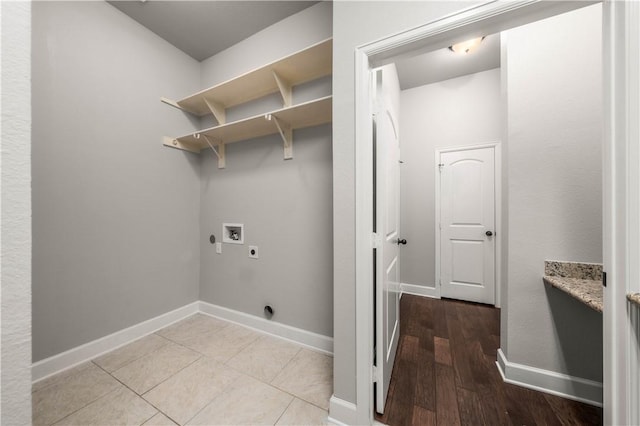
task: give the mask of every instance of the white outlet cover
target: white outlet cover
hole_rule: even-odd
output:
[[[256,246],[249,246],[249,258],[256,259],[260,258],[259,257],[258,247]]]

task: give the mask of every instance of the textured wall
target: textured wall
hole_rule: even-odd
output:
[[[406,90],[401,92],[401,150],[403,162],[401,169],[401,234],[410,242],[401,248],[401,283],[431,287],[435,287],[435,151],[442,148],[480,144],[500,141],[502,129],[501,116],[500,69],[495,69]]]
[[[590,262],[602,262],[602,146],[601,5],[595,5],[507,31],[506,58],[508,109],[509,245],[508,300],[503,313],[506,317],[502,348],[509,361],[597,381],[602,381],[602,316],[564,294],[544,286],[541,281],[545,259]]]
[[[33,242],[33,340],[34,362],[51,356],[198,300],[199,288],[199,161],[196,156],[162,147],[162,137],[191,132],[195,124],[184,114],[160,102],[160,96],[177,97],[197,91],[200,74],[200,64],[105,2],[34,2],[33,7]]]
[[[27,2],[0,2],[1,38],[1,86],[2,90],[1,105],[1,172],[0,176],[1,198],[1,283],[0,354],[1,358],[0,423],[4,425],[26,425],[31,423],[31,179],[30,137],[31,133],[30,77],[31,53],[30,43],[31,19],[31,4]]]

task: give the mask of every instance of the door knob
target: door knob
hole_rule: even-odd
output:
[[[490,237],[491,235],[492,237],[493,233],[492,231],[487,231],[486,230],[485,235]]]
[[[398,239],[397,242],[398,245],[403,244],[401,245],[405,245],[407,244],[407,240],[405,239]]]

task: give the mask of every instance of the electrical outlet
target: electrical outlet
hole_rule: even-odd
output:
[[[249,246],[249,258],[256,259],[258,259],[259,258],[258,247],[256,246]]]
[[[221,254],[222,252],[222,243],[220,242],[216,242],[218,243],[215,243],[216,248],[216,252],[217,254]]]

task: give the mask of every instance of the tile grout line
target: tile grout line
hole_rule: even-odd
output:
[[[283,416],[284,414],[289,408],[293,403],[295,399],[296,398],[292,398],[288,405],[285,408],[280,415],[273,424],[275,426]]]
[[[47,425],[52,426],[71,416],[76,413],[87,407],[97,401],[117,391],[118,389],[116,388],[106,393],[91,401],[85,405],[77,409],[61,418],[58,419],[53,422]]]
[[[99,356],[88,361],[101,368],[102,370],[111,375],[111,373],[104,368],[99,365],[96,361],[97,359],[116,351],[141,340],[152,335],[155,335],[167,341],[167,342],[155,349],[136,358],[120,366],[112,371],[113,372],[125,367],[134,362],[172,343],[172,341],[154,332],[140,338],[136,340],[115,350]]]
[[[100,368],[121,384],[132,392],[138,397],[154,408],[160,413],[161,413],[170,419],[170,420],[179,425],[179,422],[175,421],[168,413],[166,413],[145,398],[144,399],[144,395],[161,384],[165,382],[175,375],[182,371],[202,358],[200,355],[198,358],[184,367],[167,378],[146,391],[141,395],[119,379],[100,367],[101,366],[97,366]],[[158,413],[154,413],[154,415],[144,421],[146,422]],[[149,353],[157,352],[161,348],[159,348]]]
[[[127,389],[134,393],[136,396],[142,399],[151,406],[160,412],[166,415],[165,413],[164,413],[157,407],[150,402],[143,398],[143,396],[139,394],[134,390],[131,388],[126,384],[116,377],[110,374],[110,373],[103,369],[106,373],[110,375],[113,379],[117,381]],[[154,415],[144,421],[143,423],[146,422],[158,413],[154,413]],[[98,367],[102,369],[102,367],[98,366]]]
[[[285,370],[285,369],[302,350],[308,348],[301,347],[296,353],[285,365],[280,371],[270,382],[266,383],[273,388],[288,394],[307,403],[325,411],[329,410],[319,406],[315,403],[309,401],[302,397],[296,395],[271,383]],[[320,354],[326,356],[328,355],[322,354]],[[318,352],[312,351],[316,353]]]

